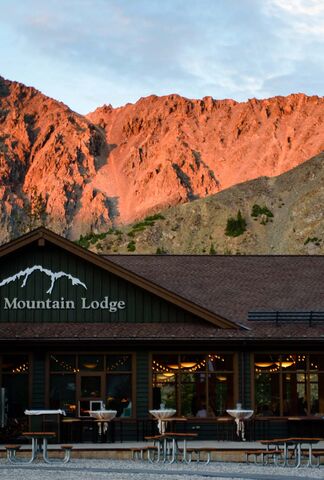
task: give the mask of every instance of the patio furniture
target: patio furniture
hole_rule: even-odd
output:
[[[64,453],[64,457],[62,462],[64,463],[68,463],[70,459],[71,455],[71,454],[73,447],[72,445],[61,445],[61,449],[62,449]]]
[[[57,437],[59,442],[60,440],[60,416],[64,416],[65,418],[66,414],[65,411],[61,409],[34,409],[32,410],[26,410],[24,411],[25,415],[26,415],[30,417],[37,417],[41,416],[42,418],[42,424],[40,428],[41,428],[45,431],[48,427],[46,420],[46,416],[56,416],[57,424]],[[29,421],[29,428],[36,428]],[[51,425],[50,428],[53,428],[53,425]]]
[[[170,409],[160,408],[162,409],[153,410],[149,410],[150,414],[157,419],[158,429],[160,434],[161,434],[165,433],[166,428],[166,424],[169,420],[171,417],[175,415],[176,411],[175,409]]]
[[[215,418],[216,435],[216,439],[219,440],[234,441],[234,438],[235,434],[234,429],[235,425],[234,420],[232,417],[227,415],[228,416],[223,416]]]
[[[157,455],[152,457],[149,449],[148,452],[148,460],[152,463],[162,462],[171,464],[180,461],[184,463],[190,463],[191,459],[187,454],[187,441],[191,439],[195,438],[199,435],[196,433],[186,433],[172,432],[168,432],[163,434],[151,437],[144,437],[148,440],[153,440],[154,444],[153,446],[158,448],[152,451]],[[179,449],[179,441],[183,441],[183,447]]]
[[[28,464],[34,462],[37,458],[39,452],[42,452],[43,458],[46,463],[52,463],[48,458],[47,449],[47,445],[48,439],[57,437],[56,436],[55,432],[23,432],[23,436],[27,438],[32,440],[32,445],[31,458],[27,460],[18,459],[16,456],[17,451],[19,450],[18,446],[14,445],[8,446],[7,451],[7,457],[9,462],[14,464],[21,463]],[[42,446],[37,443],[40,439]],[[69,459],[64,458],[66,464]]]
[[[15,461],[17,451],[20,450],[21,446],[22,445],[5,445],[4,447],[7,453],[7,458],[10,463],[14,463]]]
[[[117,413],[117,410],[97,410],[95,411],[89,411],[89,413],[90,417],[94,418],[98,426],[98,433],[99,441],[103,442],[103,438],[106,434],[108,430],[109,423],[112,419],[116,417]]]
[[[276,449],[256,449],[252,450],[248,450],[244,451],[245,456],[246,460],[246,463],[249,463],[249,457],[252,456],[254,457],[254,462],[255,464],[259,463],[257,458],[261,458],[261,462],[263,466],[264,465],[268,463],[270,458],[271,459],[272,459],[274,464],[278,464],[278,458],[282,455],[283,451],[284,450]]]
[[[241,404],[237,404],[237,408],[235,409],[230,409],[226,410],[227,413],[233,417],[234,417],[236,425],[237,425],[237,435],[240,439],[241,436],[242,441],[246,441],[245,434],[245,430],[244,421],[252,417],[254,410],[242,409],[240,405]]]
[[[289,460],[293,458],[295,466],[297,468],[301,467],[303,457],[307,457],[307,462],[306,466],[309,467],[318,466],[312,462],[313,452],[313,446],[323,439],[319,438],[309,438],[294,437],[290,438],[280,439],[266,440],[262,440],[261,443],[267,446],[268,450],[271,446],[275,446],[278,450],[281,446],[283,449],[283,466],[289,466]],[[306,450],[301,449],[304,444],[306,446]],[[291,457],[289,459],[289,452],[291,453]]]
[[[317,461],[314,466],[319,467],[320,465],[320,460],[324,455],[324,450],[323,450],[317,449],[319,450],[314,450],[312,451],[312,455]]]
[[[202,462],[201,454],[206,454],[206,460],[202,463],[207,464],[209,464],[211,460],[211,456],[212,452],[219,452],[220,450],[219,448],[211,447],[190,447],[186,449],[187,460],[188,459],[187,463],[192,463],[190,462],[195,461],[198,463]],[[182,448],[179,448],[179,451],[182,452]]]
[[[62,419],[62,437],[63,441],[65,441],[75,443],[79,443],[81,442],[82,434],[82,420],[79,418],[70,417],[66,417]]]
[[[135,447],[130,449],[130,450],[132,454],[132,460],[144,460],[145,452],[152,451],[157,451],[157,447],[155,446],[144,446],[140,447]]]

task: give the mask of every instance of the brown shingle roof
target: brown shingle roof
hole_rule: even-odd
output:
[[[233,342],[241,342],[250,343],[256,340],[259,342],[273,340],[277,342],[290,340],[296,342],[303,340],[315,341],[324,340],[324,324],[310,326],[302,324],[284,325],[277,327],[271,323],[257,323],[252,330],[225,329],[217,328],[213,325],[205,321],[197,322],[159,324],[155,323],[144,323],[132,324],[112,323],[108,324],[96,323],[0,323],[0,341],[7,343],[9,340],[58,342],[78,342],[99,341],[111,343],[126,341],[142,341],[146,342],[163,341],[169,344],[185,341],[205,342],[216,341],[229,345]]]
[[[324,323],[318,323],[316,327],[309,327],[308,323],[290,323],[287,328],[277,327],[271,323],[251,322],[246,319],[250,310],[277,311],[283,310],[294,311],[324,311],[324,256],[172,256],[115,255],[106,257],[112,261],[179,295],[228,319],[246,326],[251,329],[249,334],[241,331],[228,333],[233,337],[239,335],[242,339],[247,335],[273,337],[287,336],[288,338],[296,335],[309,338],[324,335]]]
[[[205,321],[195,321],[197,322],[179,323],[169,323],[165,324],[155,323],[65,323],[0,323],[0,338],[3,342],[7,339],[27,339],[60,340],[115,340],[130,340],[134,339],[139,340],[164,339],[170,341],[174,340],[197,339],[213,339],[226,330],[215,328],[215,326]]]

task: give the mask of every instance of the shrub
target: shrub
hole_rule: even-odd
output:
[[[267,208],[269,207],[263,206],[261,207],[260,205],[256,204],[254,204],[252,208],[251,216],[253,217],[257,217],[261,215],[266,215],[268,218],[273,217],[273,213]]]
[[[133,229],[132,231],[135,233],[139,233],[137,232],[144,231],[146,227],[147,226],[142,225],[144,226],[139,226],[135,228],[134,226]]]
[[[149,225],[148,224],[146,221],[142,221],[144,222],[139,222],[133,225],[132,228],[133,230],[137,229],[144,228]]]
[[[161,214],[154,214],[156,215],[149,216],[144,219],[147,223],[148,222],[156,220],[163,220],[166,218]]]
[[[145,230],[145,228],[156,225],[155,224],[156,219],[157,220],[162,220],[166,218],[161,214],[155,214],[155,215],[144,217],[146,218],[142,221],[138,222],[132,226],[132,231],[135,233]],[[129,235],[132,236],[134,235]]]
[[[318,246],[320,246],[320,241],[321,243],[322,239],[315,237],[309,237],[305,240],[304,245],[307,245],[309,243],[313,243]]]
[[[209,254],[212,255],[216,255],[217,253],[213,243],[212,243],[210,247]]]
[[[242,216],[241,211],[239,210],[236,218],[232,217],[228,218],[226,227],[225,231],[225,235],[233,237],[236,237],[243,234],[246,230],[246,225],[247,225],[245,220]]]
[[[132,242],[129,242],[127,246],[127,250],[130,252],[134,252],[136,250],[136,246],[135,241],[130,241]]]
[[[90,245],[94,245],[100,240],[101,240],[105,239],[109,232],[105,232],[97,234],[96,234],[92,232],[84,236],[82,234],[79,239],[80,240],[75,241],[75,243],[84,248],[89,249]]]

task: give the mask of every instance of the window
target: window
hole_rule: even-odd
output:
[[[69,354],[54,354],[50,355],[50,408],[63,408],[70,415],[89,416],[90,405],[102,404],[104,408],[117,410],[117,416],[124,417],[129,417],[133,415],[132,406],[132,356],[128,354],[104,354],[82,353],[73,355]]]
[[[275,416],[279,415],[288,416],[294,415],[299,416],[311,414],[316,414],[324,412],[324,355],[304,354],[286,354],[255,354],[254,358],[255,400],[255,409],[257,414],[267,416]]]
[[[132,357],[129,355],[107,355],[106,360],[106,405],[108,409],[117,410],[117,417],[128,417],[132,416]]]
[[[192,354],[168,355],[162,354],[153,356],[152,360],[153,382],[153,409],[159,409],[161,404],[168,408],[175,408],[178,414],[190,417],[214,417],[224,414],[227,408],[233,407],[234,401],[233,355],[229,354]]]
[[[0,364],[1,384],[6,390],[6,395],[8,403],[8,418],[19,418],[24,417],[24,411],[28,408],[29,402],[29,359],[28,355],[14,355],[4,355],[0,356]]]
[[[49,403],[51,409],[64,409],[68,415],[76,416],[76,375],[78,371],[76,367],[76,355],[52,354],[50,356],[50,394]]]

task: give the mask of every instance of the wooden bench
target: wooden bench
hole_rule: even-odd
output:
[[[256,464],[258,463],[257,458],[261,456],[261,461],[264,466],[265,463],[265,459],[269,457],[271,457],[274,461],[275,464],[277,461],[277,457],[283,454],[283,450],[275,449],[268,449],[270,450],[262,449],[255,449],[253,450],[246,450],[243,452],[245,455],[246,459],[246,463],[249,463],[249,458],[252,454],[254,457],[254,463]]]
[[[64,452],[63,464],[64,463],[68,463],[70,460],[71,456],[71,452],[73,448],[73,446],[71,445],[61,445],[61,447],[60,447]]]
[[[204,463],[209,464],[211,460],[211,453],[214,452],[220,452],[220,448],[210,447],[188,447],[186,450],[187,453],[189,458],[188,461],[190,462],[193,460],[197,462],[201,462],[201,453],[205,453],[206,455],[206,459]],[[179,448],[179,451],[183,453],[183,448]],[[195,456],[194,460],[193,458],[193,453]]]
[[[9,444],[11,445],[4,445],[4,447],[7,453],[7,458],[10,463],[12,463],[14,462],[16,457],[16,452],[21,449],[21,445]]]
[[[145,456],[145,452],[147,452],[149,456],[150,451],[151,452],[157,452],[158,448],[157,446],[145,446],[141,447],[136,447],[130,448],[130,450],[132,454],[132,460],[143,460]]]
[[[146,446],[144,447],[139,447],[131,448],[130,450],[132,454],[132,460],[143,460],[144,458],[144,453],[147,451],[148,447]]]
[[[312,456],[317,459],[317,463],[316,466],[319,467],[320,465],[320,457],[323,456],[324,456],[324,450],[317,449],[319,450],[312,450]]]

